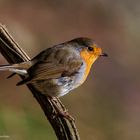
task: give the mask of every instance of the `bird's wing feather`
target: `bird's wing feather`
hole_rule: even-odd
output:
[[[40,80],[44,80],[58,78],[62,76],[69,76],[75,73],[81,66],[83,62],[82,60],[77,53],[78,52],[73,51],[73,49],[66,49],[66,51],[64,47],[64,49],[57,50],[58,52],[51,53],[48,57],[41,61],[39,61],[35,64],[28,70],[29,76],[29,77],[22,82],[19,82],[18,86],[19,85],[26,83],[30,83],[34,81]]]
[[[32,80],[41,80],[56,78],[60,77],[61,75],[65,70],[64,66],[63,66],[59,64],[56,65],[52,63],[40,63],[38,64],[34,67],[35,71],[30,71],[32,72],[31,77],[32,75]]]
[[[62,64],[46,63],[41,63],[37,65],[36,64],[36,69],[33,73],[32,76],[32,80],[30,81],[36,80],[40,80],[51,79],[58,78],[62,76],[69,76],[75,73],[80,67],[82,63],[82,61],[80,60],[72,60],[67,64]]]

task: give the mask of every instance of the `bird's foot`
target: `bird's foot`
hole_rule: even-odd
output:
[[[63,111],[58,109],[58,111],[56,108],[57,112],[56,116],[61,116],[69,120],[70,121],[71,121],[75,122],[74,118],[68,113],[68,110]]]
[[[75,121],[73,117],[69,114],[67,109],[66,109],[62,103],[59,98],[55,97],[49,97],[51,101],[51,102],[53,105],[57,113],[55,113],[54,118],[58,117],[56,116],[61,116],[69,120],[70,121]],[[59,107],[60,105],[61,107],[62,108]]]

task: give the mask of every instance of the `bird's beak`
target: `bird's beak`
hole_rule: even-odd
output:
[[[100,56],[108,57],[108,54],[107,53],[104,53],[100,54]]]
[[[94,47],[94,54],[96,54],[98,56],[103,56],[107,57],[109,55],[107,53],[103,53],[101,48]]]

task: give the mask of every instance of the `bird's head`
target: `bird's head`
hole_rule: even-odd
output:
[[[80,53],[80,56],[84,59],[87,64],[91,66],[95,61],[95,60],[101,56],[108,56],[107,54],[102,52],[102,49],[98,47],[98,46],[95,42],[94,40],[88,38],[80,37],[82,38],[77,38],[70,41],[71,42],[73,43],[74,47],[76,47]]]

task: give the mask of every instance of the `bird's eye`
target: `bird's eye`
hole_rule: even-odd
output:
[[[90,51],[93,51],[95,49],[92,47],[88,47],[89,52]]]

